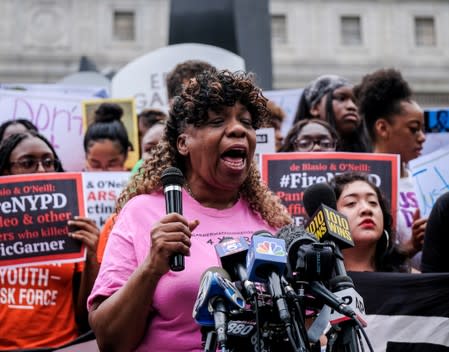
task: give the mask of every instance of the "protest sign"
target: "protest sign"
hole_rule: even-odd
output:
[[[427,109],[424,111],[425,123],[424,122],[425,128],[425,132],[431,132],[435,133],[442,132],[449,132],[449,108],[434,108],[432,109]]]
[[[84,134],[87,128],[94,120],[95,112],[102,103],[114,103],[120,106],[123,110],[123,115],[121,119],[127,131],[129,140],[131,141],[134,150],[128,152],[128,157],[125,163],[125,168],[130,170],[136,163],[139,159],[140,144],[139,139],[137,117],[133,98],[125,99],[114,99],[102,99],[86,100],[82,101],[83,131]]]
[[[423,145],[422,155],[430,154],[431,153],[437,150],[444,148],[448,145],[449,145],[449,132],[441,132],[437,133],[426,133],[426,140]]]
[[[6,176],[0,178],[0,266],[14,266],[27,265],[36,263],[73,262],[83,261],[85,257],[85,250],[80,241],[68,237],[68,228],[67,221],[77,215],[84,216],[84,202],[83,198],[81,174],[77,173],[46,173],[41,174]]]
[[[299,102],[303,89],[284,89],[280,90],[268,90],[263,92],[264,96],[278,105],[285,113],[286,117],[282,124],[281,129],[282,134],[285,136],[293,125],[294,118],[299,104]]]
[[[428,216],[437,198],[441,195],[449,190],[449,147],[444,148],[410,161],[409,166],[415,187],[416,194],[421,214],[424,217]]]
[[[66,94],[46,93],[41,93],[24,91],[0,90],[0,123],[10,120],[23,119],[30,120],[38,129],[51,143],[59,157],[65,170],[74,171],[80,171],[84,165],[83,132],[82,125],[81,102],[89,96],[78,96]]]
[[[116,201],[122,190],[128,182],[130,177],[130,172],[85,172],[83,175],[83,182],[84,196],[86,207],[88,217],[96,222],[97,226],[100,228],[104,225],[109,216],[115,212]]]
[[[256,140],[255,159],[256,163],[259,167],[260,161],[260,155],[264,153],[275,153],[276,149],[275,148],[275,133],[274,128],[261,128],[256,131]]]
[[[31,83],[27,84],[21,83],[0,83],[0,89],[16,91],[22,91],[40,93],[50,93],[58,95],[67,95],[93,97],[102,98],[106,98],[109,96],[109,92],[107,88],[102,86],[95,85],[77,84],[69,84],[62,82],[58,84],[37,84]],[[79,72],[75,75],[81,74],[85,74],[82,72]]]
[[[359,172],[366,173],[372,182],[381,189],[391,206],[393,217],[396,213],[399,166],[399,156],[391,154],[359,153],[345,153],[341,152],[323,153],[304,153],[297,152],[289,153],[261,154],[261,167],[262,179],[275,194],[279,196],[294,220],[295,225],[299,226],[304,225],[308,217],[303,205],[303,194],[305,189],[312,184],[332,181],[335,175],[347,172]]]

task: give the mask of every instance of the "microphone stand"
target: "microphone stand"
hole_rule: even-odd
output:
[[[354,320],[355,318],[342,322],[338,324],[339,328],[334,330],[337,335],[336,336],[335,340],[331,338],[329,340],[332,344],[329,349],[329,352],[335,351],[338,352],[361,352],[360,348],[359,327]],[[336,263],[335,270],[336,276],[330,280],[331,292],[337,292],[349,288],[355,288],[352,279],[347,275],[344,263],[343,255],[338,245],[335,245],[335,243],[331,242],[336,258]],[[335,342],[336,349],[332,348]]]

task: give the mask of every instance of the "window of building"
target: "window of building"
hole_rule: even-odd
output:
[[[431,47],[436,45],[435,21],[433,17],[415,17],[415,42],[416,46],[423,47]]]
[[[362,37],[361,18],[358,16],[341,16],[341,41],[342,45],[349,46],[362,46]]]
[[[274,43],[283,44],[287,43],[287,23],[286,16],[284,15],[272,15],[271,18],[271,23],[272,39]]]
[[[135,38],[135,16],[134,12],[130,11],[114,11],[113,26],[113,35],[115,40],[122,41],[133,41]]]

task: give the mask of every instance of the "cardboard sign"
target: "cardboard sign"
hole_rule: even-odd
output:
[[[273,192],[279,196],[294,220],[295,225],[300,226],[305,225],[308,218],[303,203],[303,194],[305,189],[312,184],[332,181],[335,175],[350,171],[366,173],[372,182],[381,189],[391,206],[393,218],[395,216],[397,207],[397,195],[399,168],[399,156],[390,154],[332,152],[328,153],[306,153],[296,152],[289,153],[262,154],[262,178]]]
[[[139,139],[137,117],[134,103],[134,99],[130,98],[128,99],[104,99],[86,100],[82,101],[83,131],[84,134],[88,127],[94,120],[95,110],[103,103],[114,103],[120,105],[123,110],[123,115],[121,119],[127,131],[129,140],[130,140],[133,146],[134,150],[128,152],[128,157],[125,163],[125,169],[131,170],[139,159],[140,144]]]
[[[83,186],[85,203],[88,217],[96,222],[97,226],[100,228],[104,225],[106,221],[115,211],[116,202],[122,190],[129,181],[131,173],[129,172],[85,172],[83,175]]]
[[[81,108],[81,101],[90,97],[58,93],[41,93],[24,91],[0,90],[0,123],[10,120],[23,119],[29,120],[38,128],[39,132],[49,140],[59,157],[65,170],[74,171],[81,171],[84,165],[83,130]]]
[[[409,162],[409,167],[414,181],[417,199],[422,217],[428,216],[437,198],[444,193],[449,192],[449,146],[420,157]]]
[[[1,189],[0,194],[0,266],[14,266],[60,262],[76,262],[85,260],[85,249],[81,242],[68,236],[68,230],[67,221],[77,215],[84,216],[84,202],[83,198],[81,174],[77,173],[44,173],[27,175],[5,176],[0,178]]]

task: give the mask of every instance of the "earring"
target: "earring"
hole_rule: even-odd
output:
[[[386,245],[385,250],[386,252],[389,248],[389,242],[390,236],[387,230],[384,229],[383,233],[384,233],[386,240]]]

